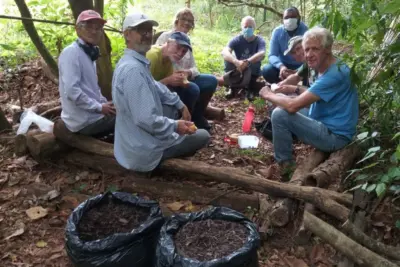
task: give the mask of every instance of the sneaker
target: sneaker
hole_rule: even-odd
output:
[[[212,128],[208,121],[205,117],[200,117],[202,118],[195,120],[197,121],[194,121],[195,124],[198,129],[203,129],[208,131],[209,133],[211,129]]]
[[[226,99],[232,99],[234,96],[234,91],[230,88],[229,87],[226,91],[225,96]]]

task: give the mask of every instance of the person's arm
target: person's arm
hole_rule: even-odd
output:
[[[263,60],[265,56],[266,46],[265,40],[261,37],[256,37],[259,38],[258,51],[254,55],[249,58],[248,57],[248,61],[252,63],[253,64],[259,62]]]
[[[279,83],[279,86],[288,85],[294,85],[294,86],[298,84],[302,79],[302,77],[297,74],[299,73],[295,73],[290,75],[286,78],[286,79]]]
[[[237,65],[238,60],[234,57],[232,53],[232,49],[229,47],[225,47],[222,51],[222,55],[224,60],[231,63],[235,65]]]
[[[184,103],[182,102],[177,94],[178,93],[172,92],[170,91],[167,86],[166,86],[160,82],[155,81],[155,84],[158,89],[157,92],[160,98],[162,104],[173,106],[180,110],[184,107]]]
[[[72,49],[65,50],[59,60],[59,69],[61,70],[60,83],[64,84],[63,90],[65,91],[59,93],[65,94],[69,100],[73,101],[77,107],[92,112],[100,113],[102,110],[102,104],[95,100],[91,98],[86,94],[82,90],[80,86],[81,78],[82,73],[79,64],[78,55],[77,51],[71,48]]]
[[[190,78],[193,79],[199,75],[200,73],[196,65],[194,57],[192,52],[188,51],[189,55],[188,58],[189,66],[189,70],[191,73]]]
[[[145,131],[160,139],[164,139],[170,136],[177,131],[177,121],[168,118],[161,115],[156,114],[156,102],[149,92],[151,90],[143,73],[134,68],[127,70],[127,71],[122,83],[121,89],[126,95],[133,123]]]
[[[293,98],[285,96],[275,94],[269,90],[269,88],[264,87],[260,92],[260,96],[271,103],[284,109],[290,113],[295,113],[299,111],[301,109],[308,106],[317,101],[321,98],[318,96],[308,91],[306,91],[298,96]]]
[[[279,57],[279,36],[278,38],[279,33],[279,29],[278,28],[273,31],[272,36],[270,42],[270,50],[268,58],[270,64],[279,69],[283,64],[281,61]]]

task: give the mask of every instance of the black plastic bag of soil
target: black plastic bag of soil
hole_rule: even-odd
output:
[[[253,222],[248,219],[242,214],[229,208],[221,207],[214,207],[200,212],[174,215],[166,221],[161,230],[156,251],[156,260],[155,267],[258,267],[258,259],[257,250],[260,244],[260,237]],[[198,260],[198,254],[194,257],[186,257],[181,255],[176,238],[180,234],[179,231],[183,231],[185,225],[203,222],[208,223],[213,221],[225,221],[229,222],[233,225],[238,225],[246,230],[246,235],[242,244],[239,248],[227,255],[217,258],[205,260]],[[228,230],[222,231],[221,236],[215,234],[214,238],[219,239],[223,239],[222,234],[229,237]],[[202,242],[199,235],[196,240],[186,241],[186,245],[190,245],[191,242],[196,243]],[[224,242],[224,245],[212,248],[215,250],[221,250],[222,246],[231,245],[220,240],[219,242]],[[192,229],[196,229],[195,225]]]
[[[66,251],[72,263],[77,267],[148,267],[153,265],[155,255],[154,254],[160,229],[164,221],[158,202],[145,200],[128,193],[115,192],[111,193],[102,194],[87,200],[78,206],[72,213],[67,221],[65,237],[66,237]],[[109,203],[111,201],[114,203],[122,203],[133,207],[133,208],[145,210],[149,214],[142,224],[129,232],[112,234],[104,238],[91,241],[83,241],[79,232],[79,224],[86,213],[90,212],[92,208]],[[107,214],[104,214],[104,220],[107,220]]]

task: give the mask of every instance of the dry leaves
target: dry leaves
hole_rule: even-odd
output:
[[[13,229],[15,229],[15,230],[12,234],[5,238],[4,239],[4,240],[8,240],[14,237],[22,235],[25,231],[25,224],[22,222],[18,222],[14,225]]]
[[[31,208],[27,210],[26,209],[26,213],[31,220],[36,220],[44,217],[47,216],[48,212],[47,210],[40,206],[35,207]]]
[[[48,243],[42,240],[40,242],[39,240],[36,244],[36,247],[40,248],[44,248],[47,247],[48,244],[46,244]]]
[[[179,202],[175,202],[167,204],[166,205],[171,211],[176,212],[180,210],[183,210],[189,212],[194,211],[196,208],[192,203],[191,201],[185,201],[181,202],[177,201]]]

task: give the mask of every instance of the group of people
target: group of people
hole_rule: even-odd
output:
[[[282,25],[274,29],[270,43],[269,63],[261,68],[261,62],[265,56],[265,40],[255,33],[256,26],[254,18],[247,16],[241,20],[242,33],[231,40],[222,52],[226,74],[222,77],[199,73],[193,55],[193,50],[188,33],[194,28],[195,20],[192,11],[187,8],[180,10],[174,18],[172,30],[162,33],[153,45],[154,28],[159,24],[142,13],[137,12],[127,16],[122,25],[126,48],[114,71],[112,83],[112,102],[104,98],[97,82],[96,61],[100,55],[98,45],[102,37],[105,21],[97,12],[90,10],[82,12],[77,19],[76,28],[78,39],[63,50],[59,58],[59,87],[62,105],[62,120],[70,131],[85,135],[96,136],[114,132],[114,152],[119,165],[140,172],[152,171],[164,159],[191,155],[208,144],[210,137],[210,125],[203,115],[218,85],[233,86],[238,83],[246,89],[248,98],[258,95],[276,106],[271,115],[275,158],[283,167],[293,165],[292,150],[293,136],[317,149],[328,152],[337,150],[350,143],[355,133],[358,116],[358,101],[357,92],[350,81],[350,68],[332,54],[333,37],[327,29],[317,27],[309,30],[301,20],[299,11],[293,7],[285,10]]]

